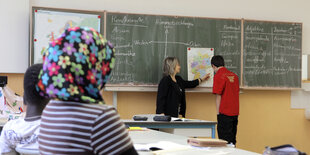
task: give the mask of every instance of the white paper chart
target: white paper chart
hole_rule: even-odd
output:
[[[198,86],[203,87],[213,87],[213,74],[214,72],[211,66],[211,58],[213,57],[214,53],[214,49],[212,48],[187,48],[187,54],[188,74],[188,80],[192,80],[196,79],[201,78],[205,75],[209,73],[210,73],[210,77],[211,76],[209,80],[205,81]]]

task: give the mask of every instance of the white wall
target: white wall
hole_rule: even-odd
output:
[[[29,43],[29,4],[28,0],[0,0],[0,73],[24,73],[28,67]]]
[[[302,55],[302,80],[308,80],[308,55]]]

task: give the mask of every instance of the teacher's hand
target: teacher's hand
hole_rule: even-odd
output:
[[[210,77],[210,73],[207,74],[200,79],[203,81],[208,80]]]

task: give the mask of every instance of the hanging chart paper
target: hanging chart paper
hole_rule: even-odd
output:
[[[94,29],[99,32],[100,32],[100,16],[95,14],[78,13],[64,12],[57,11],[41,10],[36,10],[34,16],[35,21],[34,22],[34,53],[33,62],[36,63],[41,63],[42,61],[42,57],[43,53],[48,47],[48,43],[49,43],[60,36],[64,31],[67,28],[79,26],[80,27],[89,27]]]
[[[196,79],[201,78],[205,75],[209,73],[210,73],[210,79],[206,81],[205,81],[198,86],[203,87],[212,87],[213,85],[213,70],[211,66],[211,58],[213,57],[214,53],[214,49],[212,48],[187,48],[187,54],[188,74],[188,80],[192,80]]]

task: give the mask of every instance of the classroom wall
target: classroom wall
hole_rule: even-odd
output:
[[[25,72],[28,66],[28,61],[29,47],[28,49],[29,41],[29,4],[28,0],[0,0],[0,47],[1,47],[0,54],[0,73],[21,73]],[[15,45],[18,44],[18,46]]]
[[[23,82],[24,74],[10,73],[11,74],[4,73],[0,73],[0,76],[8,76],[8,82],[7,86],[12,89],[15,93],[21,96],[23,96]]]
[[[193,16],[229,18],[241,18],[265,20],[303,22],[303,53],[310,53],[310,44],[308,44],[310,36],[310,20],[307,16],[310,12],[308,8],[310,1],[304,0],[297,0],[293,1],[283,0],[262,0],[258,1],[238,0],[231,1],[223,0],[212,1],[208,0],[194,0],[190,1],[186,0],[158,0],[154,1],[136,0],[125,1],[117,0],[91,0],[87,1],[81,0],[29,0],[30,6],[65,8],[89,10],[104,10],[121,12],[155,14]],[[240,113],[237,140],[237,147],[251,151],[262,153],[265,146],[275,146],[289,143],[301,150],[310,153],[310,121],[306,120],[304,114],[304,110],[290,109],[290,91],[252,90],[244,90],[240,97]],[[118,111],[122,118],[131,118],[134,114],[155,113],[156,92],[118,92]],[[210,93],[187,93],[187,117],[201,119],[216,121],[215,102],[215,97]],[[18,93],[22,95],[22,84],[23,74],[0,74],[9,76],[8,86]],[[107,104],[112,104],[112,92],[104,92],[104,98]]]

